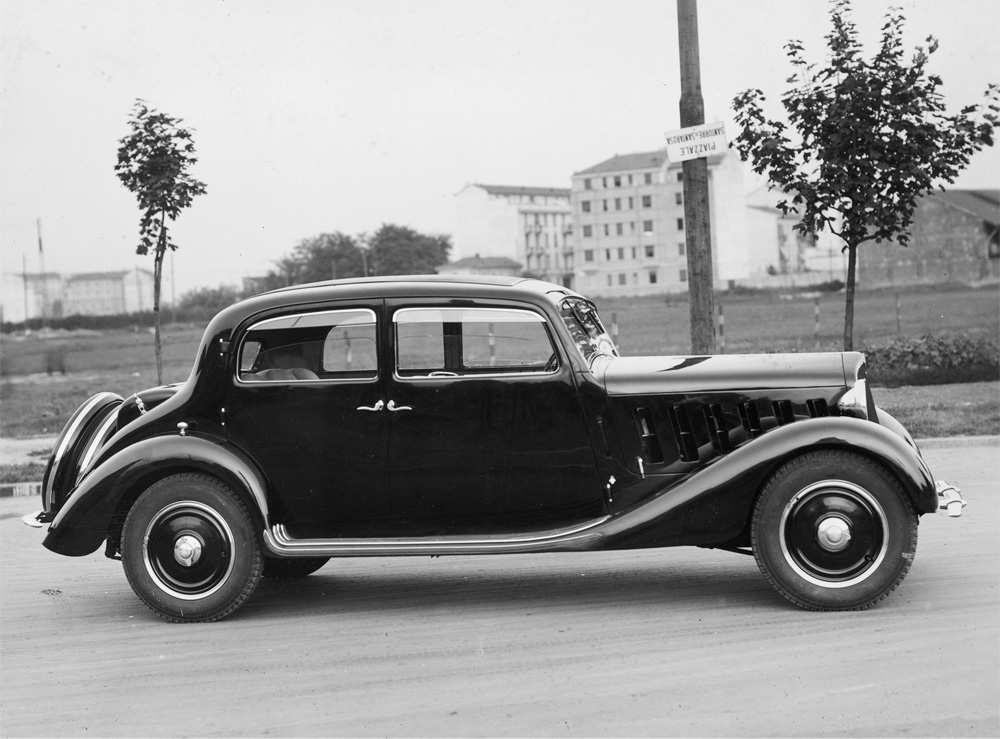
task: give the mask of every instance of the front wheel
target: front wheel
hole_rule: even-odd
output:
[[[252,594],[261,577],[262,557],[249,513],[240,498],[224,483],[207,475],[186,473],[171,476],[154,484],[139,497],[127,515],[122,532],[122,560],[127,579],[138,597],[163,619],[174,622],[204,622],[220,620],[237,610]]]
[[[782,467],[766,485],[753,510],[751,536],[754,555],[763,574],[779,593],[796,605],[811,610],[864,610],[884,599],[900,584],[912,564],[917,542],[917,517],[914,507],[897,479],[882,465],[866,457],[845,451],[819,451],[800,456]]]

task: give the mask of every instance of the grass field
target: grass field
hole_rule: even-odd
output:
[[[0,340],[0,436],[17,437],[57,433],[80,403],[95,392],[109,389],[122,395],[156,385],[152,334],[146,331],[122,331],[48,339],[3,336]],[[810,298],[787,299],[776,292],[718,294],[717,301],[725,310],[726,352],[814,351],[814,301]],[[994,285],[981,288],[917,288],[899,293],[901,333],[907,335],[967,333],[1000,337],[1000,290]],[[660,298],[597,301],[607,324],[615,317],[623,355],[684,354],[689,350],[688,304],[684,297]],[[944,391],[933,391],[927,400],[907,400],[905,395],[882,388],[878,394],[879,402],[898,415],[901,408],[886,401],[886,393],[925,412],[904,411],[902,415],[915,423],[914,435],[923,436],[974,433],[1000,433],[1000,405],[996,383],[973,383],[962,397],[944,401]],[[856,347],[896,336],[896,292],[872,291],[858,294],[855,327]],[[172,325],[164,329],[164,381],[170,383],[188,378],[204,326]],[[841,347],[843,294],[826,294],[820,297],[821,322],[820,349],[837,351]],[[934,417],[967,416],[968,421],[948,422],[948,428],[939,428]],[[46,367],[55,367],[53,374],[46,374]]]

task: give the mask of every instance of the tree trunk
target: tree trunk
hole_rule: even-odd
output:
[[[848,264],[846,290],[845,319],[844,330],[844,351],[853,351],[853,330],[856,276],[857,254],[858,245],[848,243]]]
[[[162,269],[163,261],[166,249],[166,242],[167,232],[165,224],[165,216],[161,214],[160,232],[154,256],[154,289],[153,304],[154,326],[154,346],[157,376],[157,385],[163,385],[162,366],[160,304]]]

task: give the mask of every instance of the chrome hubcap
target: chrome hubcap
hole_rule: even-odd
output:
[[[201,557],[202,551],[202,542],[194,536],[190,535],[183,535],[177,539],[174,545],[174,556],[177,562],[186,567],[190,567],[197,563]]]
[[[851,538],[850,523],[839,516],[830,516],[820,520],[817,529],[817,538],[821,547],[828,551],[833,552],[841,551],[849,545]]]

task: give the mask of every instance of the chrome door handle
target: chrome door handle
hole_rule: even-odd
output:
[[[413,410],[413,408],[409,406],[396,406],[394,401],[390,400],[387,407],[390,412],[409,411]]]
[[[376,402],[374,406],[368,407],[364,406],[360,406],[355,410],[361,411],[365,411],[376,412],[381,411],[384,407],[384,403],[381,399]],[[390,403],[391,406],[391,400]]]

